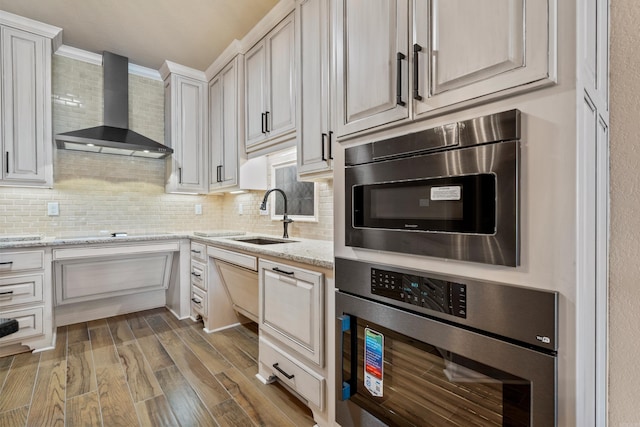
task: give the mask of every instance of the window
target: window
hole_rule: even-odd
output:
[[[302,182],[297,180],[297,167],[295,161],[287,160],[280,163],[276,163],[272,164],[271,173],[271,188],[278,188],[284,191],[287,197],[288,216],[296,221],[308,221],[317,222],[317,197],[316,184],[312,182]],[[270,195],[271,203],[271,218],[274,220],[281,220],[284,212],[284,199],[280,194]]]

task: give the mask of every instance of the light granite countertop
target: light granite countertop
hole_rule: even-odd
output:
[[[295,237],[288,239],[282,239],[278,236],[267,235],[256,233],[249,233],[243,236],[213,237],[207,237],[193,236],[192,240],[223,248],[240,250],[254,254],[258,256],[265,255],[302,263],[311,265],[323,268],[332,269],[334,261],[333,254],[333,241],[327,241],[308,239],[304,239]],[[289,242],[264,245],[258,245],[237,240],[237,238],[251,238],[254,237],[263,237],[272,238],[280,240],[287,240]]]
[[[329,269],[333,268],[333,242],[320,240],[305,239],[294,237],[287,240],[291,242],[265,245],[260,245],[234,240],[237,238],[262,237],[282,239],[278,236],[274,236],[257,233],[247,233],[243,231],[229,230],[213,230],[207,231],[135,234],[120,237],[104,236],[50,237],[34,235],[14,236],[0,236],[0,250],[19,248],[50,247],[76,245],[105,244],[182,239],[189,239],[207,244],[230,249],[235,249],[253,253],[258,256],[263,255],[269,256]]]

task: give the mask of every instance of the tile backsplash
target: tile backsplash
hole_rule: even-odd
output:
[[[210,196],[165,194],[164,190],[165,162],[159,160],[61,150],[54,149],[54,189],[0,187],[0,235],[39,234],[50,236],[68,236],[93,235],[103,230],[136,233],[176,232],[199,230],[236,229],[279,235],[282,231],[282,224],[258,213],[258,206],[262,198],[263,192],[251,192],[239,195]],[[54,55],[52,63],[53,77],[53,134],[102,124],[103,101],[102,90],[102,67],[61,56]],[[129,124],[131,129],[157,141],[164,142],[164,89],[161,81],[129,75]],[[295,222],[290,227],[290,236],[328,240],[332,239],[332,183],[319,184],[319,221],[315,223]],[[60,216],[47,216],[47,202],[59,202]],[[195,215],[195,204],[202,205],[202,215]],[[240,203],[244,208],[242,216],[238,211]]]

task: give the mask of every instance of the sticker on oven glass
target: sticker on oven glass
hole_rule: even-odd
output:
[[[461,199],[461,186],[443,186],[441,187],[432,187],[430,196],[432,201],[452,201]]]
[[[370,392],[372,396],[379,397],[383,397],[383,371],[384,349],[384,336],[381,334],[369,328],[365,328],[364,347],[364,387]]]

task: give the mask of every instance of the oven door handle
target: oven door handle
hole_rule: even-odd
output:
[[[339,370],[339,384],[341,384],[341,391],[338,398],[342,401],[349,400],[352,395],[351,383],[344,380],[344,333],[351,330],[351,316],[346,314],[336,317],[336,336],[340,336],[340,353],[338,357],[340,361],[338,368]],[[352,352],[356,349],[352,348]]]

